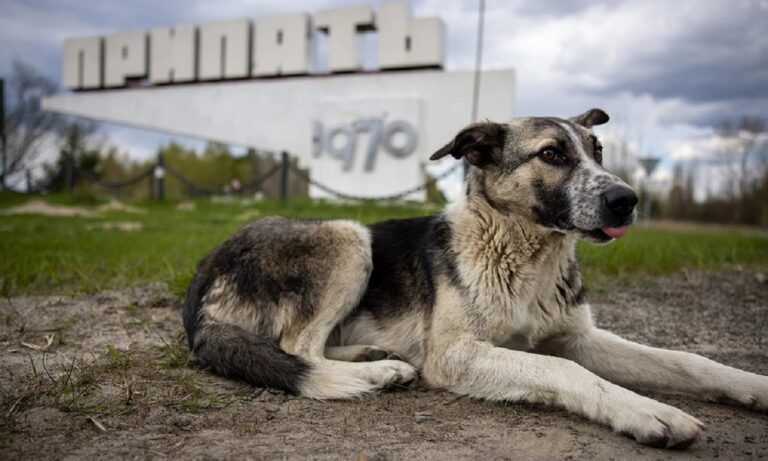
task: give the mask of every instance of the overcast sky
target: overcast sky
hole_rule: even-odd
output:
[[[696,155],[696,149],[723,119],[735,119],[743,115],[768,115],[768,0],[614,0],[594,1],[572,0],[487,0],[484,69],[515,68],[518,78],[515,113],[519,115],[542,115],[571,116],[591,107],[603,107],[615,121],[602,133],[625,137],[644,154],[665,157],[664,169],[669,170],[672,158]],[[351,4],[379,4],[375,2],[336,0],[257,1],[153,0],[116,1],[56,0],[0,0],[0,75],[8,75],[14,59],[23,59],[58,81],[61,73],[62,42],[66,37],[101,34],[160,26],[304,11],[311,12]],[[440,16],[447,26],[447,70],[468,69],[474,65],[477,1],[422,0],[411,2],[415,16]],[[113,143],[137,157],[149,156],[169,137],[145,131],[109,126],[105,131]]]

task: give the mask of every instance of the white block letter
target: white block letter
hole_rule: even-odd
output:
[[[356,32],[373,29],[373,13],[371,8],[366,6],[321,11],[314,16],[314,23],[316,28],[329,35],[329,46],[328,61],[329,69],[333,72],[350,72],[359,70],[361,66],[360,52],[357,45]]]
[[[308,14],[296,14],[265,18],[257,20],[255,26],[254,66],[253,74],[257,76],[288,75],[308,74],[309,24]]]
[[[380,7],[377,23],[377,28],[379,32],[379,67],[383,69],[415,67],[443,67],[443,24],[439,18],[426,18],[410,19],[408,4],[402,3],[388,3]]]
[[[212,80],[248,77],[250,64],[249,48],[250,34],[250,23],[246,20],[233,20],[205,24],[200,27],[199,72],[198,79],[203,80]]]
[[[105,64],[104,87],[115,87],[124,86],[128,78],[144,78],[147,74],[147,36],[145,32],[130,32],[110,35],[105,37]]]
[[[75,38],[65,40],[64,45],[63,68],[63,86],[67,88],[76,89],[82,89],[99,88],[102,83],[102,39],[99,37],[88,37],[86,38]]]
[[[194,26],[186,26],[153,28],[150,33],[150,62],[149,79],[154,84],[177,82],[186,82],[195,80],[195,61],[196,57],[195,48],[196,31]]]

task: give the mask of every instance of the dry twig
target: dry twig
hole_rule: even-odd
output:
[[[55,334],[46,335],[46,346],[39,346],[34,344],[28,343],[22,341],[20,344],[25,347],[40,352],[44,352],[48,351],[54,342]]]

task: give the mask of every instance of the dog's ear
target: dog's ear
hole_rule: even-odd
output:
[[[609,121],[609,117],[606,112],[598,108],[593,108],[580,115],[570,118],[571,121],[587,128],[592,128],[592,126],[605,124]]]
[[[459,132],[454,139],[432,155],[429,160],[437,160],[449,154],[458,159],[463,157],[472,165],[479,167],[498,162],[502,154],[508,129],[506,125],[490,122],[483,122],[473,124]]]

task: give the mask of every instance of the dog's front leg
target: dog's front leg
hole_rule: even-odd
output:
[[[683,448],[691,444],[698,436],[703,426],[698,420],[675,408],[639,395],[603,379],[572,361],[557,357],[540,355],[494,347],[489,343],[468,338],[454,337],[449,344],[442,339],[433,340],[422,375],[427,383],[464,395],[493,400],[522,401],[556,405],[595,421],[608,425],[618,432],[629,434],[641,443],[653,446]]]
[[[555,354],[572,360],[606,379],[629,387],[686,393],[698,397],[714,401],[726,400],[762,410],[768,410],[768,377],[732,368],[695,354],[649,347],[628,341],[604,330],[593,328],[585,332],[566,336],[555,340]]]

